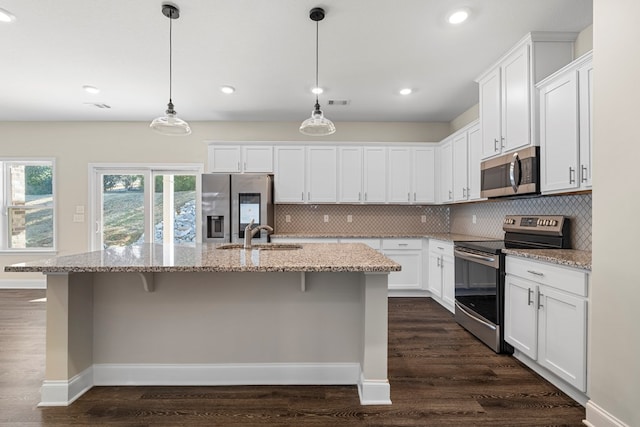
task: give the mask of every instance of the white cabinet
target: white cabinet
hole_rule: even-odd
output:
[[[439,186],[440,194],[439,201],[442,203],[446,203],[453,202],[453,139],[446,139],[439,147],[440,158],[439,162],[440,168],[440,182]]]
[[[505,300],[505,340],[532,361],[544,368],[543,375],[548,372],[554,375],[546,377],[552,382],[558,378],[581,392],[586,392],[586,371],[587,303],[589,275],[584,271],[511,256],[507,256],[506,265]]]
[[[479,124],[474,124],[468,131],[468,176],[467,178],[468,186],[466,195],[468,200],[477,200],[481,199],[481,166],[482,152],[481,129]]]
[[[363,151],[362,147],[347,146],[340,146],[338,149],[338,202],[343,203],[361,203],[363,199]]]
[[[274,155],[275,189],[275,203],[333,203],[337,201],[337,167],[336,148],[332,146],[307,147],[303,146],[276,146]]]
[[[389,290],[413,291],[422,290],[422,239],[382,239],[382,253],[402,266],[402,270],[398,272],[391,272],[388,281]]]
[[[248,145],[220,145],[212,143],[208,145],[208,171],[214,173],[273,173],[273,147],[269,145],[252,146]]]
[[[455,290],[455,281],[454,277],[455,271],[453,245],[451,242],[429,239],[428,274],[428,288],[432,298],[453,313],[454,312]]]
[[[386,197],[387,163],[386,147],[363,147],[363,191],[364,195],[363,200],[366,203],[386,203]]]
[[[307,146],[306,172],[307,202],[312,203],[333,203],[337,202],[337,167],[336,146]]]
[[[593,77],[592,54],[588,53],[543,81],[537,86],[540,97],[540,139],[541,161],[541,189],[543,193],[551,193],[587,189],[591,187],[592,125],[592,85]]]
[[[465,131],[453,137],[452,142],[453,178],[453,183],[452,187],[453,195],[453,201],[455,202],[468,200],[467,193],[469,188],[468,183],[468,174],[469,170],[468,157],[468,135]]]
[[[306,187],[305,182],[305,160],[306,158],[304,146],[276,146],[274,150],[274,194],[276,203],[303,203],[306,201],[305,196]]]
[[[530,33],[519,42],[494,65],[476,80],[479,85],[479,109],[482,137],[482,157],[486,158],[508,152],[524,146],[537,145],[537,104],[533,84],[572,61],[575,33],[542,33]]]
[[[435,147],[399,147],[388,147],[388,159],[387,202],[392,203],[406,203],[415,204],[435,202]]]

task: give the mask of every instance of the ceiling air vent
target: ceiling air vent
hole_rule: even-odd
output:
[[[346,106],[350,104],[350,101],[348,100],[328,100],[328,105],[337,106]]]
[[[97,108],[104,109],[110,109],[111,107],[110,105],[103,103],[92,103],[88,102],[90,103],[85,103],[85,105],[89,105],[93,106]]]

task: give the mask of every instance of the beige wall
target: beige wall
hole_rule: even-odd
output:
[[[76,205],[85,206],[88,213],[88,164],[104,162],[117,163],[206,163],[207,149],[204,140],[249,141],[318,141],[298,133],[299,123],[237,122],[191,122],[193,133],[186,137],[167,137],[156,134],[149,129],[147,122],[0,122],[0,134],[2,138],[1,157],[20,157],[29,156],[52,157],[56,159],[57,221],[57,240],[59,255],[82,252],[88,249],[89,223],[76,223],[72,221]],[[330,137],[323,137],[322,141],[403,142],[428,142],[439,141],[449,134],[449,123],[343,123],[337,122],[338,131]],[[44,256],[0,255],[0,266],[42,258]],[[0,272],[0,280],[15,279],[42,279],[40,274],[12,273]]]
[[[635,49],[629,50],[629,46],[640,39],[640,27],[637,23],[637,17],[640,13],[640,3],[636,0],[594,0],[594,67],[596,75],[594,82],[594,109],[593,246],[593,282],[591,298],[591,350],[589,356],[590,395],[592,402],[630,426],[640,426],[640,311],[637,306],[640,299],[640,279],[638,273],[638,242],[640,238],[640,228],[637,219],[640,208],[640,194],[632,181],[633,171],[623,167],[632,159],[640,158],[640,146],[634,125],[637,121],[637,102],[640,97],[640,57]],[[587,419],[595,419],[588,406]]]

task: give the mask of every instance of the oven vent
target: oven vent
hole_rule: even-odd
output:
[[[350,104],[350,100],[328,100],[328,105],[337,106],[346,106]]]

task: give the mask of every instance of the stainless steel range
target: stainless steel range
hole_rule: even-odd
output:
[[[532,249],[555,249],[570,248],[569,218],[562,216],[553,216],[533,215],[527,216],[509,215],[504,218],[503,229],[505,231],[504,240],[472,241],[455,241],[455,318],[457,322],[495,351],[499,353],[512,353],[513,349],[504,339],[503,325],[504,319],[505,261],[504,248]]]

